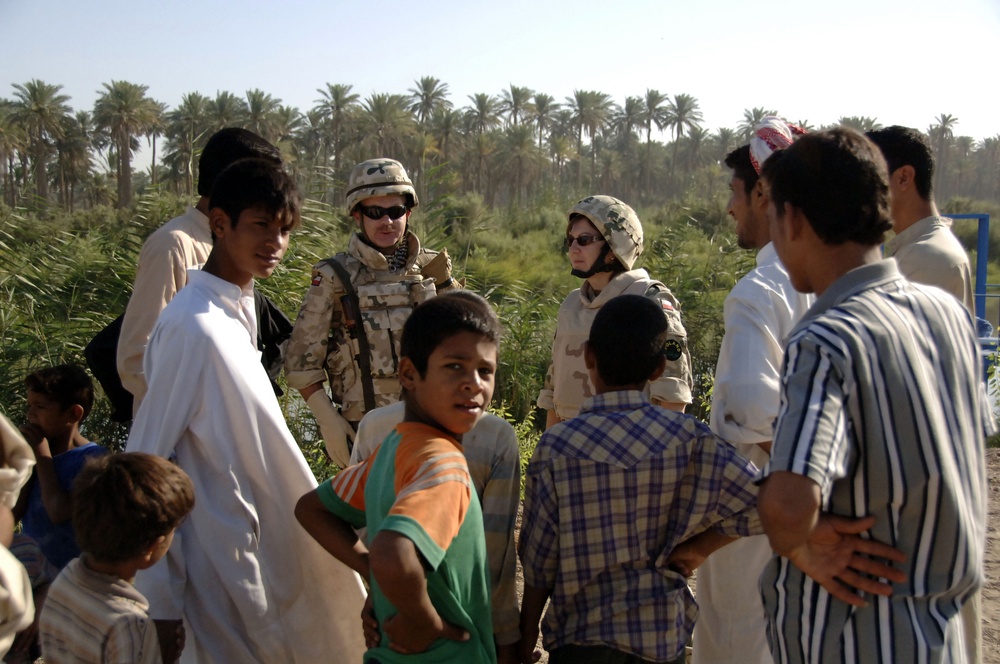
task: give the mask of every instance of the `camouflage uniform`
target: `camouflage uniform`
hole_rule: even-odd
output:
[[[400,335],[405,322],[414,306],[436,295],[434,279],[422,277],[421,271],[439,252],[421,248],[417,236],[407,231],[408,256],[404,266],[392,273],[386,256],[363,241],[358,233],[351,237],[348,250],[314,266],[311,285],[304,298],[286,352],[285,368],[288,386],[298,389],[329,379],[333,401],[341,405],[343,417],[355,425],[365,412],[357,333],[351,331],[358,323],[363,324],[369,341],[372,378],[376,406],[388,405],[400,399],[400,387],[397,374]],[[336,260],[346,267],[360,302],[359,322],[346,319],[343,302],[346,292],[328,260]],[[455,287],[450,284],[444,291]]]
[[[553,411],[562,419],[575,418],[584,399],[594,395],[594,389],[584,362],[583,349],[593,321],[602,305],[613,297],[626,294],[640,294],[655,300],[661,307],[668,324],[668,334],[665,350],[667,360],[664,374],[645,388],[647,396],[667,402],[690,404],[692,400],[691,359],[687,343],[687,335],[681,319],[680,304],[667,287],[651,278],[644,269],[630,269],[641,253],[643,237],[641,225],[633,210],[623,202],[609,196],[591,196],[580,201],[570,211],[571,220],[575,215],[584,216],[600,231],[614,255],[629,271],[617,273],[600,293],[596,293],[586,280],[581,288],[571,292],[560,307],[552,350],[552,358],[537,404],[540,408]]]

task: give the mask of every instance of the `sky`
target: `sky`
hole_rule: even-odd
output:
[[[833,123],[841,116],[870,116],[884,125],[901,124],[925,130],[944,112],[958,118],[954,133],[980,139],[1000,134],[997,41],[1000,37],[1000,0],[844,0],[822,3],[799,0],[506,0],[499,2],[428,0],[406,3],[378,3],[341,0],[176,0],[154,3],[141,0],[0,0],[0,97],[12,98],[14,85],[34,78],[62,86],[75,110],[90,110],[104,83],[119,79],[147,85],[149,96],[173,108],[185,93],[196,91],[211,97],[223,89],[238,95],[257,87],[304,112],[315,105],[326,83],[350,84],[362,99],[376,92],[406,93],[421,76],[434,76],[447,84],[455,107],[467,106],[469,95],[481,92],[497,95],[511,84],[550,94],[560,101],[578,89],[606,92],[619,104],[652,88],[670,95],[685,93],[697,98],[707,130],[737,126],[746,108],[773,108],[791,121],[806,120],[816,126]]]

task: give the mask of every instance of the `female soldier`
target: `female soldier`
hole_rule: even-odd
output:
[[[643,233],[640,221],[631,207],[612,196],[598,195],[585,198],[570,208],[566,244],[573,275],[585,280],[580,289],[572,291],[560,307],[550,366],[536,405],[547,411],[546,427],[577,415],[584,399],[595,394],[583,358],[583,347],[594,319],[601,306],[613,297],[624,294],[641,294],[658,301],[668,321],[671,335],[665,347],[667,362],[666,370],[661,378],[646,387],[651,403],[682,412],[691,401],[691,364],[686,335],[681,319],[679,302],[663,284],[650,278],[645,269],[632,269],[642,251]]]
[[[348,439],[353,440],[356,426],[366,411],[400,400],[397,366],[400,332],[413,307],[440,292],[454,287],[447,251],[437,252],[422,248],[417,237],[407,229],[411,210],[418,205],[416,190],[400,162],[382,157],[358,164],[351,173],[346,196],[348,210],[359,228],[350,239],[347,250],[319,263],[313,268],[311,285],[304,298],[286,352],[285,369],[288,386],[298,389],[316,418],[330,458],[341,467],[349,465]],[[323,382],[329,378],[332,401],[323,388]]]

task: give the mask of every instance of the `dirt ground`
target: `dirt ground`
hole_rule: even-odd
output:
[[[1000,448],[986,450],[989,510],[985,564],[985,579],[982,592],[983,622],[983,664],[1000,664]],[[692,586],[696,591],[696,579],[692,579]],[[519,570],[518,587],[522,584]],[[547,656],[543,655],[543,662],[547,661]],[[520,514],[517,525],[520,529]]]

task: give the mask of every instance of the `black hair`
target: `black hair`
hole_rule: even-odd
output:
[[[598,374],[608,387],[629,385],[647,381],[665,356],[665,345],[667,341],[668,325],[662,309],[654,300],[641,295],[632,294],[614,297],[599,310],[590,329],[588,346],[596,361]]]
[[[464,331],[475,333],[498,345],[501,334],[501,326],[495,312],[484,298],[467,290],[459,290],[437,296],[417,306],[404,324],[399,355],[409,358],[422,378],[426,375],[429,358],[436,348],[451,336]]]
[[[839,127],[821,132],[804,135],[789,147],[772,155],[764,164],[761,175],[770,187],[770,197],[779,217],[783,216],[785,203],[789,203],[802,211],[816,234],[824,243],[832,245],[854,242],[867,246],[878,245],[884,241],[885,232],[890,229],[888,175],[885,162],[875,145],[851,128]]]
[[[754,167],[751,159],[750,146],[748,144],[739,147],[727,154],[724,161],[725,165],[733,171],[734,176],[742,180],[744,184],[745,194],[749,195],[756,185],[759,178],[758,174]]]
[[[234,127],[229,127],[220,130],[210,137],[199,158],[197,191],[200,196],[209,196],[220,173],[233,163],[242,159],[253,158],[264,159],[277,164],[281,164],[281,155],[278,149],[260,136],[246,129]]]
[[[879,149],[886,161],[890,175],[903,166],[910,165],[915,170],[914,181],[919,196],[926,201],[930,200],[933,192],[934,158],[930,142],[927,136],[915,129],[895,125],[890,127],[870,131],[865,134]]]
[[[74,364],[64,364],[52,367],[42,368],[27,375],[24,381],[27,389],[50,398],[59,404],[60,408],[64,411],[74,405],[80,405],[83,409],[83,416],[81,420],[85,419],[92,409],[94,400],[94,389],[92,380],[83,368]]]
[[[209,209],[220,208],[229,216],[232,227],[236,227],[240,214],[246,209],[262,209],[272,216],[285,216],[295,227],[299,223],[301,212],[301,197],[295,182],[280,164],[261,159],[245,159],[233,163],[222,172],[217,179],[210,196]]]
[[[193,483],[184,471],[165,458],[141,453],[118,453],[93,457],[88,461],[74,483],[72,520],[76,541],[81,550],[103,563],[118,563],[130,560],[143,553],[160,537],[170,534],[192,510],[195,500]]]

